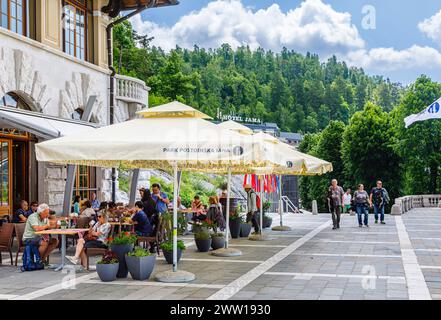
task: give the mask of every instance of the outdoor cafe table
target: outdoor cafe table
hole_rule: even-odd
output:
[[[84,232],[88,231],[90,229],[48,229],[50,230],[38,231],[40,232],[35,232],[35,234],[40,235],[61,235],[61,264],[56,266],[52,267],[55,271],[59,271],[63,269],[65,267],[66,245],[66,236],[69,235],[73,235]]]

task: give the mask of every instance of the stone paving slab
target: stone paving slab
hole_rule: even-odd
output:
[[[356,217],[343,214],[341,229],[333,231],[329,228],[323,229],[293,251],[239,290],[231,299],[236,300],[272,299],[353,300],[382,300],[409,299],[408,282],[421,287],[422,282],[414,282],[412,270],[405,274],[403,263],[408,259],[402,256],[402,247],[394,217],[386,215],[386,225],[373,224],[373,215],[369,216],[371,228],[358,228]],[[282,251],[330,219],[329,214],[311,215],[290,215],[284,216],[284,224],[291,227],[292,231],[280,232],[265,230],[274,240],[263,242],[254,242],[244,238],[230,240],[232,247],[243,251],[242,257],[221,258],[196,251],[194,246],[188,246],[178,268],[194,273],[197,279],[189,285],[166,285],[150,280],[142,283],[128,279],[113,284],[100,282],[96,274],[92,271],[89,278],[76,285],[75,289],[61,289],[57,287],[66,275],[49,270],[21,273],[18,268],[5,265],[0,266],[0,299],[33,293],[37,299],[73,299],[77,300],[90,299],[102,300],[113,299],[147,299],[198,300],[206,299],[229,286],[238,278],[251,272],[254,268],[270,261]],[[441,299],[441,237],[441,209],[416,209],[400,217],[423,276],[423,285],[427,287],[433,299]],[[171,268],[163,259],[157,259],[154,274]],[[50,261],[56,264],[59,260],[59,252],[55,252]],[[185,236],[185,242],[192,242],[191,236]],[[275,215],[273,225],[278,225],[278,219]],[[91,260],[92,265],[100,258],[96,257]],[[55,292],[48,292],[47,288],[54,288]],[[67,252],[73,253],[72,246]],[[82,277],[88,273],[75,275]],[[370,274],[370,278],[362,277]]]

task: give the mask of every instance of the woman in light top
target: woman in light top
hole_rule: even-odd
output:
[[[78,264],[80,261],[84,268],[86,268],[87,262],[87,258],[84,248],[107,248],[107,243],[110,231],[111,231],[111,225],[107,221],[107,214],[103,211],[98,212],[98,222],[96,223],[91,222],[91,226],[85,238],[79,239],[77,244],[75,256],[65,256],[74,264]]]

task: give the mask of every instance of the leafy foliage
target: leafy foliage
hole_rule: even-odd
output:
[[[382,180],[391,197],[394,198],[399,195],[400,181],[400,159],[394,148],[395,131],[391,125],[391,121],[390,116],[379,107],[371,103],[367,103],[363,111],[358,112],[354,114],[344,132],[343,138],[342,153],[346,183],[345,187],[350,187],[354,190],[359,183],[363,183],[368,192],[375,186],[377,180]]]
[[[128,253],[127,255],[131,257],[143,257],[150,256],[151,254],[149,251],[141,247],[135,247],[133,251]]]
[[[110,250],[106,250],[106,251],[102,257],[101,260],[98,261],[97,264],[115,264],[119,262],[118,258],[116,254]]]
[[[266,122],[275,122],[283,131],[298,132],[317,132],[325,128],[330,120],[339,120],[347,124],[353,113],[362,110],[367,101],[373,101],[388,111],[399,99],[402,89],[400,84],[393,83],[380,77],[368,77],[362,69],[349,67],[334,56],[325,63],[321,63],[317,55],[308,53],[304,55],[285,49],[278,53],[258,49],[253,51],[248,47],[239,47],[234,51],[227,43],[216,49],[205,49],[195,46],[192,50],[177,48],[167,53],[160,48],[150,47],[148,36],[135,33],[129,22],[114,27],[114,63],[119,73],[136,77],[146,82],[152,89],[149,95],[149,105],[154,106],[174,100],[186,103],[215,118],[218,109],[225,114],[232,112],[259,118]]]
[[[132,244],[136,243],[137,239],[137,236],[128,232],[124,232],[110,240],[110,244],[115,245],[121,245]]]
[[[160,248],[164,251],[169,251],[167,252],[173,251],[173,240],[168,240],[170,241],[166,241],[162,243],[161,242]],[[182,240],[178,240],[177,245],[178,250],[185,250],[186,248],[184,243]]]

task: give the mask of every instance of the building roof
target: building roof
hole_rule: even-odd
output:
[[[137,9],[144,6],[159,7],[175,5],[179,4],[179,0],[109,0],[108,4],[102,8],[102,12],[107,14],[113,18],[119,15],[121,11]]]
[[[302,135],[298,133],[286,132],[280,132],[280,138],[284,139],[297,141],[301,141],[303,140],[303,136]]]

